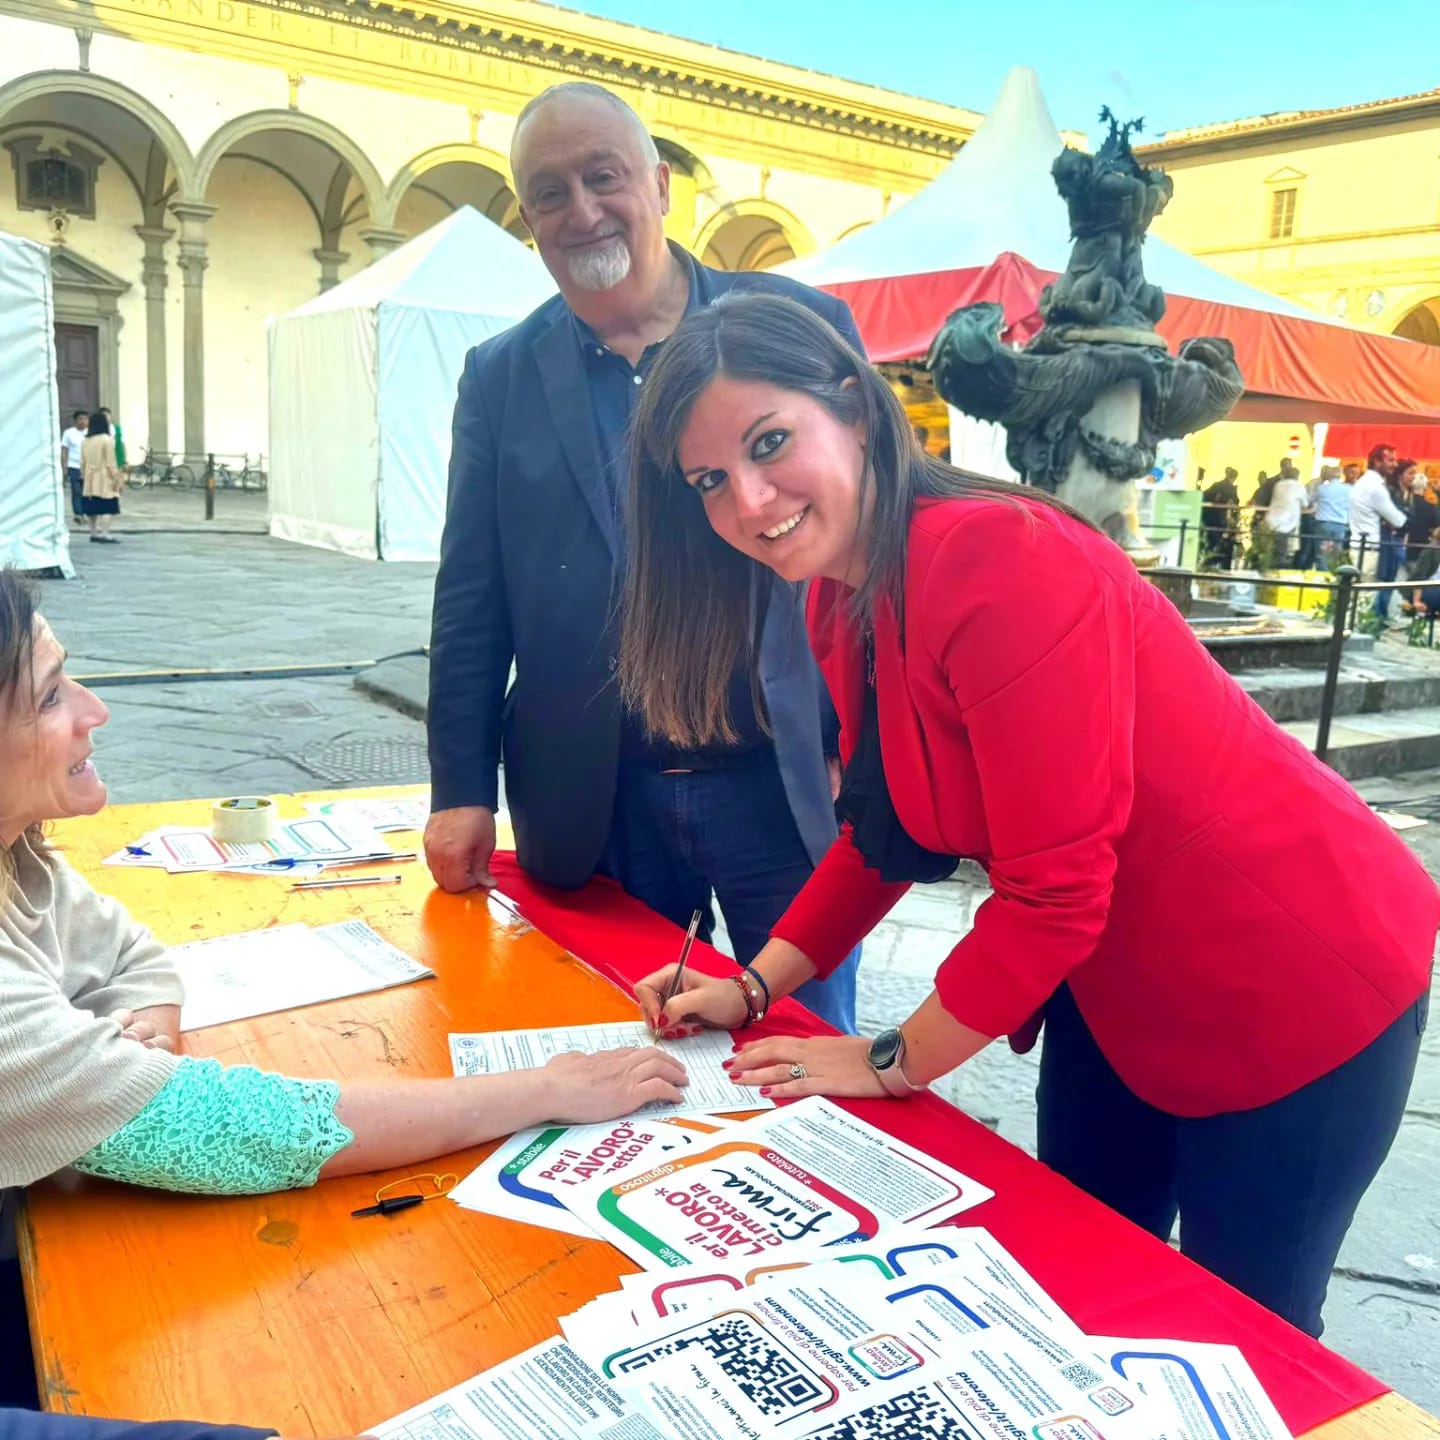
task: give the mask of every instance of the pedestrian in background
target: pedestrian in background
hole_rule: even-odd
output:
[[[1399,459],[1397,463],[1397,476],[1401,489],[1409,497],[1409,509],[1405,535],[1405,562],[1408,577],[1430,544],[1432,532],[1440,522],[1440,508],[1431,492],[1428,478],[1413,459]]]
[[[1344,545],[1349,528],[1353,480],[1344,480],[1337,466],[1324,465],[1312,493],[1314,512],[1314,528],[1319,560],[1328,567]],[[1346,467],[1351,471],[1357,467]]]
[[[1297,470],[1287,461],[1281,461],[1282,468],[1271,489],[1268,507],[1265,512],[1265,525],[1275,538],[1274,560],[1277,565],[1283,566],[1291,563],[1299,539],[1302,516],[1308,497]]]
[[[1351,541],[1362,580],[1394,579],[1393,570],[1388,576],[1382,573],[1384,525],[1403,532],[1406,522],[1405,513],[1396,505],[1387,482],[1395,470],[1396,458],[1393,446],[1383,443],[1374,447],[1367,458],[1367,469],[1353,487],[1351,505]],[[1383,618],[1388,615],[1389,591],[1381,591],[1375,596],[1374,611]]]
[[[1201,524],[1203,548],[1207,562],[1227,571],[1232,566],[1236,534],[1236,515],[1239,499],[1236,483],[1238,472],[1234,467],[1227,467],[1223,478],[1206,488],[1202,494]]]
[[[62,472],[68,484],[75,523],[83,523],[83,472],[82,449],[89,421],[88,415],[83,409],[73,412],[71,425],[61,435],[61,456]]]
[[[91,543],[120,543],[110,532],[115,517],[120,511],[119,497],[123,490],[124,475],[118,464],[114,438],[111,432],[109,419],[104,411],[96,411],[89,417],[88,432],[82,447],[83,495],[83,512],[89,522]]]
[[[123,472],[128,468],[128,462],[123,429],[119,422],[115,420],[112,413],[108,407],[101,407],[101,413],[105,416],[110,425],[114,439],[117,464]]]

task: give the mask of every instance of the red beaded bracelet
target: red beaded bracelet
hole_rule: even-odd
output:
[[[742,1025],[736,1028],[747,1028],[763,1018],[763,1013],[757,1009],[755,999],[750,987],[746,982],[746,976],[742,973],[730,977],[740,990],[746,1006],[746,1018]]]

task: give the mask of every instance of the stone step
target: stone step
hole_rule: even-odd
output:
[[[1387,643],[1380,652],[1344,660],[1337,682],[1335,716],[1388,713],[1440,705],[1440,658],[1428,652],[1407,652]],[[1319,719],[1324,682],[1324,671],[1286,667],[1271,667],[1238,674],[1234,677],[1270,717],[1281,723]]]
[[[1351,781],[1440,766],[1440,705],[1387,712],[1338,716],[1332,723],[1327,761],[1335,771]],[[1318,722],[1308,719],[1283,723],[1281,727],[1313,751]]]
[[[428,711],[429,655],[403,655],[382,661],[357,675],[354,681],[355,687],[380,702],[413,719],[425,721]]]
[[[1395,656],[1363,655],[1363,664],[1347,664],[1338,685],[1335,719],[1332,724],[1330,764],[1351,780],[1440,765],[1440,659],[1426,652],[1413,655],[1400,649]],[[1324,677],[1313,671],[1278,667],[1235,677],[1269,714],[1312,749]],[[355,686],[391,708],[424,721],[428,698],[428,656],[408,655],[381,662],[355,676]]]

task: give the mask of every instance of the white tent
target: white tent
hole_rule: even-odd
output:
[[[1008,340],[1023,341],[1040,328],[1039,306],[1044,285],[1066,268],[1071,247],[1067,209],[1054,184],[1050,169],[1063,144],[1032,69],[1012,70],[986,120],[946,170],[904,206],[825,251],[786,263],[781,271],[840,297],[850,306],[872,361],[922,358],[953,309],[982,300],[1003,305]],[[1153,235],[1143,249],[1146,277],[1167,292],[1167,312],[1158,329],[1173,347],[1189,336],[1217,335],[1233,343],[1247,390],[1232,418],[1395,422],[1440,416],[1440,350],[1357,329],[1235,280]]]
[[[42,244],[0,233],[0,565],[31,571],[55,570],[72,577],[67,524],[68,505],[60,463],[53,305],[49,249]]]
[[[371,559],[436,560],[444,515],[454,401],[465,355],[472,346],[508,328],[555,292],[543,263],[528,248],[470,207],[463,208],[357,275],[273,323],[269,335],[271,534]]]

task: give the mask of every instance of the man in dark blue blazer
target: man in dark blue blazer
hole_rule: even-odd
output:
[[[424,840],[436,882],[451,892],[489,883],[501,758],[520,863],[533,877],[561,887],[579,887],[598,871],[682,926],[700,908],[709,934],[711,895],[719,899],[738,960],[747,965],[836,835],[827,754],[836,754],[833,714],[806,641],[801,593],[776,579],[758,657],[765,716],[758,714],[745,676],[737,675],[731,697],[740,743],[686,752],[653,740],[621,706],[616,685],[618,580],[625,564],[624,497],[628,481],[627,428],[636,398],[660,346],[688,312],[737,287],[773,291],[811,306],[859,347],[858,332],[845,304],[784,277],[711,271],[664,238],[670,175],[638,115],[596,84],[556,85],[528,104],[517,121],[511,158],[523,216],[561,293],[513,328],[473,349],[467,358],[455,413],[447,515],[434,601],[428,718],[433,812]],[[853,1031],[856,953],[834,978],[805,988],[798,998],[841,1030]]]

